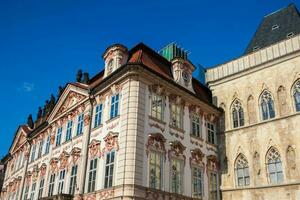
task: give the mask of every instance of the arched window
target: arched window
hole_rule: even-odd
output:
[[[232,105],[232,112],[233,126],[234,128],[242,126],[244,126],[244,114],[242,106],[240,102],[241,101],[235,100]]]
[[[236,160],[235,165],[236,182],[239,187],[242,186],[248,186],[250,184],[250,180],[249,171],[248,162],[246,158],[243,154],[239,154],[239,155]]]
[[[264,120],[270,119],[275,117],[275,113],[274,104],[272,96],[269,91],[265,90],[262,94],[261,96],[260,103],[262,118]]]
[[[271,147],[267,153],[266,157],[267,173],[268,173],[269,181],[271,184],[275,184],[283,182],[283,174],[281,158],[279,153],[277,149],[273,147]]]
[[[293,95],[295,103],[296,112],[299,112],[300,110],[300,78],[295,84],[293,88]]]

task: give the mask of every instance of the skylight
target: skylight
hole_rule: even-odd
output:
[[[276,24],[272,26],[272,31],[278,29],[280,27]]]

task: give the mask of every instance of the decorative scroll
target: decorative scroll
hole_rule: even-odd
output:
[[[207,157],[207,169],[213,171],[217,171],[219,167],[218,166],[218,160],[216,156],[215,155],[211,155]]]
[[[175,157],[181,159],[185,160],[184,161],[184,165],[185,164],[186,156],[184,154],[184,150],[186,149],[185,145],[184,147],[180,141],[175,141],[170,143],[171,148],[168,152],[169,161],[170,159],[171,161],[171,157]]]
[[[151,149],[152,150],[159,151],[165,154],[166,154],[166,150],[165,145],[166,140],[162,134],[158,133],[153,133],[155,134],[149,134],[148,136],[148,140],[146,146],[146,151],[147,157]]]
[[[44,162],[40,167],[39,169],[40,173],[41,178],[42,177],[45,176],[46,172],[47,166]]]
[[[196,148],[196,149],[191,150],[191,156],[189,162],[190,160],[190,165],[194,164],[199,165],[203,166],[201,165],[205,164],[203,163],[203,159],[204,155],[200,149]]]
[[[59,157],[60,165],[59,169],[60,168],[61,169],[65,169],[67,168],[69,164],[68,160],[70,156],[70,154],[69,154],[65,151],[63,151]]]
[[[101,143],[99,140],[93,139],[89,145],[89,155],[91,159],[97,157],[101,157],[100,145]]]
[[[52,158],[50,161],[50,166],[51,168],[50,169],[52,173],[56,172],[58,168],[58,161],[60,161],[56,158]]]
[[[77,147],[74,147],[71,151],[70,155],[72,156],[72,161],[74,165],[76,162],[77,162],[81,155],[81,149]]]
[[[104,138],[105,146],[102,151],[102,153],[103,157],[105,153],[108,152],[109,152],[114,149],[117,151],[119,150],[118,137],[118,133],[109,132],[107,136]]]
[[[158,95],[164,96],[166,95],[165,90],[166,89],[162,88],[164,87],[158,84],[154,84],[154,85],[149,86],[149,91]]]

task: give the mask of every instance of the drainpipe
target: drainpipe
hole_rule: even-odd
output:
[[[87,170],[88,154],[88,150],[89,150],[88,148],[90,139],[92,123],[93,112],[94,108],[93,110],[93,104],[91,96],[89,96],[89,101],[91,106],[91,110],[89,114],[90,116],[90,120],[87,133],[88,134],[87,138],[87,142],[85,155],[82,156],[85,157],[85,160],[83,164],[84,169],[83,182],[83,183],[80,189],[82,191],[82,194],[80,194],[81,192],[79,192],[79,196],[80,195],[83,195],[85,191],[86,176]],[[90,95],[90,90],[89,88],[88,94]]]

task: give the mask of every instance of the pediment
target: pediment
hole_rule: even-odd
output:
[[[10,153],[14,153],[16,151],[26,143],[27,139],[27,135],[30,131],[27,127],[21,126],[20,126],[17,131],[11,147],[10,149]]]
[[[49,116],[48,121],[50,122],[55,119],[65,114],[82,103],[88,97],[88,93],[87,89],[84,89],[71,84],[68,84],[66,88],[59,99],[58,100],[52,112]]]

